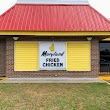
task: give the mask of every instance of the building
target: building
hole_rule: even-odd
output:
[[[71,1],[71,4],[62,2],[62,0],[55,0],[58,2],[51,2],[48,0],[48,4],[43,1],[39,0],[18,0],[18,3],[9,10],[0,16],[0,75],[8,77],[29,77],[27,78],[34,77],[98,77],[100,70],[100,47],[99,42],[106,38],[110,37],[110,21],[90,6],[86,0],[77,0]]]

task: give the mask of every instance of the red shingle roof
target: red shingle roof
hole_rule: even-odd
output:
[[[110,22],[104,17],[90,6],[88,5],[41,5],[35,4],[37,5],[25,4],[16,4],[15,6],[3,15],[0,18],[0,31],[4,31],[2,30],[9,31],[48,31],[110,31]]]

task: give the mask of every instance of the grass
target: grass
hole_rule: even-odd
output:
[[[0,84],[0,110],[110,110],[110,86],[104,83],[94,83],[90,84]]]

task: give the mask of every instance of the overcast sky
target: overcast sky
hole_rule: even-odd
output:
[[[110,18],[110,0],[89,0],[90,4],[101,13],[105,16],[105,17]]]
[[[110,18],[110,0],[88,0],[92,6],[105,16],[105,17]],[[17,0],[0,0],[0,15],[4,13],[7,9],[11,7],[15,4]]]

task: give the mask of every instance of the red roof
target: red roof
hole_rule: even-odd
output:
[[[110,22],[103,16],[91,7],[92,6],[86,5],[47,5],[41,5],[35,4],[37,5],[27,4],[16,4],[13,8],[6,12],[4,15],[0,16],[0,31],[22,31],[110,31]]]

